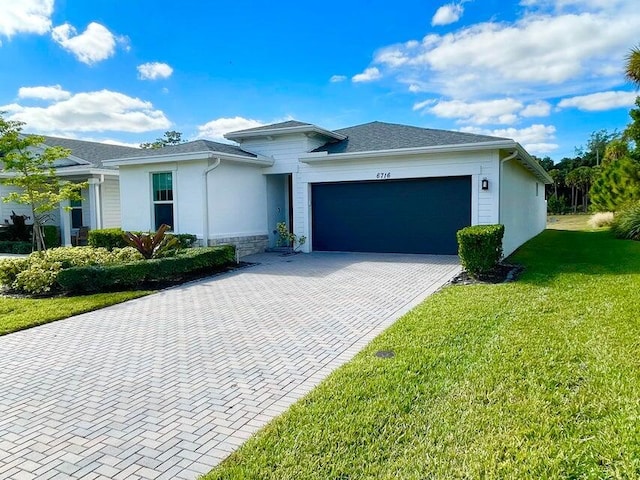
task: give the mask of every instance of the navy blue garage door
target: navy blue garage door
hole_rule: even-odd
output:
[[[444,254],[457,254],[456,230],[471,224],[471,176],[414,179],[356,182],[322,183],[312,185],[312,249],[316,251],[342,251],[365,252]]]

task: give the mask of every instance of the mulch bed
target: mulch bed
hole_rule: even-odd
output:
[[[476,278],[471,276],[465,271],[456,276],[451,282],[453,284],[463,285],[480,284],[497,284],[515,281],[522,271],[523,271],[524,267],[520,265],[503,264],[499,264],[495,269],[488,273],[480,276]]]

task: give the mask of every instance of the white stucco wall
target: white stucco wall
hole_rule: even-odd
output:
[[[291,173],[297,171],[299,165],[298,161],[300,154],[308,152],[323,145],[327,142],[327,138],[316,135],[309,136],[300,133],[288,135],[280,135],[272,139],[264,138],[260,138],[245,140],[239,146],[246,151],[263,156],[272,157],[275,161],[273,166],[263,169],[264,173]]]
[[[502,171],[500,191],[500,221],[505,227],[505,233],[503,247],[505,257],[509,255],[525,242],[545,229],[546,225],[546,213],[545,186],[516,160],[509,160],[502,165]]]
[[[223,161],[218,168],[209,173],[209,222],[210,238],[243,237],[241,236],[267,235],[267,193],[266,178],[261,168],[250,165]]]
[[[303,247],[303,251],[309,251],[312,245],[310,184],[324,182],[376,180],[379,173],[389,174],[389,180],[429,177],[471,176],[472,186],[471,225],[498,223],[498,151],[493,151],[389,157],[383,159],[375,158],[352,161],[343,160],[323,163],[322,162],[310,164],[300,163],[299,173],[294,173],[294,228],[297,236],[307,236],[307,242]],[[486,191],[481,190],[480,182],[485,178],[489,181],[490,188]]]
[[[16,192],[20,190],[18,187],[0,184],[0,222],[4,223],[6,219],[11,223],[10,217],[13,211],[18,215],[26,215],[31,217],[25,221],[28,225],[33,223],[33,214],[30,206],[23,204],[19,204],[12,202],[5,203],[2,199],[11,192]],[[48,218],[45,224],[50,225],[59,225],[59,214],[58,209],[54,209],[48,216]]]
[[[153,230],[153,210],[151,177],[152,173],[169,172],[173,173],[174,219],[173,231],[180,233],[192,233],[203,239],[205,224],[204,191],[203,174],[209,163],[205,160],[120,167],[120,184],[121,218],[122,228],[126,230]],[[208,185],[208,200],[209,238],[223,238],[235,236],[260,235],[267,235],[266,180],[260,167],[224,161],[207,175]]]

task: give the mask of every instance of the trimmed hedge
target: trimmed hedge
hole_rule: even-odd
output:
[[[175,256],[148,260],[125,264],[115,265],[76,267],[63,270],[58,274],[57,281],[66,292],[81,293],[130,289],[145,283],[178,280],[188,274],[200,272],[214,268],[227,266],[235,263],[235,247],[230,244],[225,246],[192,248],[181,252]]]
[[[495,225],[478,225],[463,228],[457,232],[457,237],[459,249],[458,252],[462,265],[471,276],[478,276],[489,272],[496,267],[502,258],[503,248],[504,225],[497,224]]]
[[[61,246],[61,242],[59,230],[57,226],[51,225],[43,225],[43,231],[46,248],[56,248]]]
[[[87,242],[89,246],[96,248],[106,248],[107,250],[111,250],[115,248],[123,248],[127,246],[127,244],[123,236],[123,231],[119,228],[110,228],[106,229],[101,229],[89,230]]]
[[[123,236],[124,232],[121,228],[110,228],[108,229],[100,229],[90,230],[88,234],[88,245],[96,248],[101,247],[110,250],[117,248],[122,248],[129,246]],[[170,238],[174,237],[178,239],[179,244],[179,248],[189,248],[193,246],[197,239],[196,235],[190,234],[176,234],[168,233],[166,236]],[[134,233],[139,234],[142,232],[131,232]]]
[[[0,241],[0,253],[25,254],[30,254],[32,251],[32,246],[31,242],[17,241]]]

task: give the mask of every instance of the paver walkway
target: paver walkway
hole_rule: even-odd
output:
[[[127,479],[193,479],[218,463],[252,434],[319,383],[331,371],[348,360],[392,322],[455,275],[459,271],[457,257],[365,254],[315,254],[282,257],[274,254],[255,257],[259,265],[36,328],[0,337],[0,479],[98,478]]]

